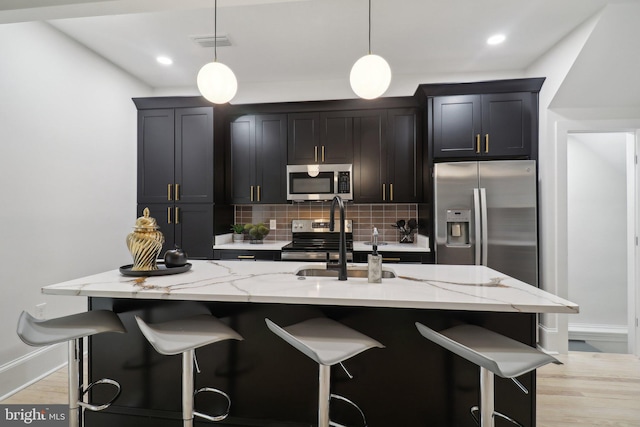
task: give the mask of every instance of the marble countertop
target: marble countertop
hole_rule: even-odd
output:
[[[185,273],[165,276],[143,277],[123,276],[118,269],[41,288],[44,294],[96,297],[269,303],[356,306],[506,312],[545,313],[578,313],[578,305],[483,266],[466,266],[403,264],[383,265],[383,269],[393,271],[397,277],[383,280],[381,284],[369,284],[366,278],[349,278],[346,282],[330,277],[298,277],[295,273],[303,268],[325,269],[323,263],[285,262],[191,261],[192,269]],[[350,268],[366,268],[366,264],[350,264]]]
[[[396,241],[394,242],[384,242],[378,246],[378,252],[382,253],[387,252],[430,252],[429,243],[429,238],[418,234],[416,234],[414,243],[411,244],[407,243],[402,244]],[[367,244],[367,242],[354,242],[354,251],[372,252],[372,248],[371,244]]]

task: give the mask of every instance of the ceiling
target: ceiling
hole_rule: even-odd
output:
[[[581,23],[600,11],[610,0],[372,0],[372,51],[385,57],[391,66],[394,76],[522,71]],[[190,36],[213,35],[213,0],[3,0],[0,4],[0,24],[5,23],[44,20],[153,88],[193,88],[199,68],[213,59],[213,48],[199,47]],[[297,82],[348,79],[349,70],[357,58],[367,53],[367,0],[218,0],[218,34],[227,35],[233,46],[218,48],[218,60],[233,68],[241,85],[245,82]],[[500,46],[488,46],[484,41],[495,33],[504,33],[508,40]],[[158,55],[170,56],[174,61],[173,66],[161,66],[155,60]]]

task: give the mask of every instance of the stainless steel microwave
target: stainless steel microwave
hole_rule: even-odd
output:
[[[287,165],[287,200],[300,201],[312,201],[331,200],[334,196],[338,195],[344,200],[353,200],[352,164],[313,164],[311,165]]]

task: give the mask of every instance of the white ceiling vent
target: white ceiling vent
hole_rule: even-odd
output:
[[[231,43],[227,35],[219,35],[215,38],[214,35],[200,35],[196,36],[189,36],[195,43],[204,48],[213,48],[217,43],[217,47],[231,46]]]

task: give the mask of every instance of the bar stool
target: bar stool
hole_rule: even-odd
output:
[[[329,417],[330,398],[341,400],[355,407],[361,415],[365,426],[367,425],[363,411],[352,401],[342,396],[330,393],[330,367],[339,363],[351,379],[352,377],[341,362],[346,360],[373,347],[384,348],[381,343],[365,335],[342,324],[327,318],[316,318],[308,320],[283,328],[279,326],[267,318],[266,323],[270,330],[298,350],[319,364],[318,427],[342,426],[331,421]]]
[[[105,310],[95,310],[47,320],[36,319],[24,310],[19,317],[17,328],[17,334],[24,343],[33,346],[45,346],[68,341],[69,424],[70,427],[75,427],[79,426],[83,408],[93,411],[100,411],[110,406],[120,394],[121,389],[119,383],[111,379],[104,378],[91,383],[85,388],[79,367],[82,356],[80,341],[85,337],[101,333],[110,332],[124,333],[126,330],[117,315],[111,311]],[[82,401],[82,397],[97,384],[106,384],[116,387],[116,392],[112,399],[103,404],[93,404]]]
[[[231,403],[229,395],[221,390],[209,387],[201,388],[194,392],[194,377],[193,368],[195,363],[197,372],[200,373],[195,356],[195,349],[213,343],[230,339],[243,340],[242,336],[218,319],[208,314],[202,314],[183,319],[152,324],[148,324],[139,317],[135,317],[140,330],[157,352],[164,355],[171,355],[182,354],[182,401],[183,427],[192,427],[194,416],[215,422],[223,420],[229,415]],[[213,392],[227,398],[227,409],[223,414],[215,416],[195,411],[194,406],[194,397],[201,392]]]
[[[526,395],[529,391],[515,378],[550,363],[561,364],[558,360],[551,356],[525,344],[475,325],[461,325],[437,332],[416,321],[416,328],[424,337],[480,367],[480,405],[471,408],[471,413],[477,424],[478,419],[475,413],[480,412],[479,426],[484,427],[494,427],[494,416],[498,416],[518,426],[523,427],[519,422],[501,413],[494,410],[494,374],[504,378],[510,378]]]

